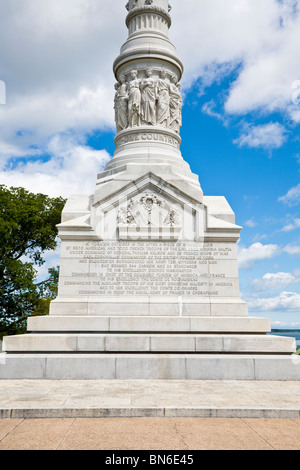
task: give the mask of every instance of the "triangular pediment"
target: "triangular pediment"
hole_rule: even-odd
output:
[[[96,226],[98,220],[102,220],[101,225],[102,229],[101,233],[110,232],[114,238],[113,227],[117,232],[119,239],[128,240],[178,240],[186,226],[191,227],[195,226],[194,220],[200,211],[204,212],[204,206],[188,194],[178,188],[178,186],[151,172],[148,172],[135,180],[126,182],[122,181],[117,182],[113,181],[104,198],[95,202],[92,207],[92,220]],[[193,232],[189,236],[194,237]]]
[[[105,212],[122,204],[138,195],[146,192],[150,192],[159,194],[164,198],[175,204],[184,205],[191,210],[195,210],[199,205],[199,201],[196,200],[192,191],[184,191],[184,185],[181,189],[172,180],[172,182],[165,180],[161,177],[151,172],[149,172],[132,181],[112,181],[108,183],[109,187],[103,188],[97,188],[96,192],[95,201],[93,205],[94,208],[100,207]],[[100,195],[103,198],[99,199]]]

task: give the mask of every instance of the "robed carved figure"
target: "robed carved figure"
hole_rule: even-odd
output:
[[[161,72],[161,77],[158,81],[158,88],[157,86],[158,93],[157,116],[157,123],[161,126],[168,127],[170,118],[170,85],[167,79],[167,72],[163,69]]]
[[[177,83],[177,78],[174,74],[171,78],[170,91],[170,128],[179,134],[182,123],[182,98],[180,90],[181,86]]]
[[[141,82],[141,110],[142,122],[145,124],[156,125],[156,82],[153,77],[153,73],[151,68],[146,68],[146,77]]]
[[[131,80],[128,85],[128,93],[129,97],[128,106],[128,118],[130,127],[135,127],[140,125],[141,111],[141,95],[140,86],[141,80],[137,78],[139,73],[134,69],[131,73]]]
[[[120,79],[121,84],[117,83],[115,86],[116,90],[115,99],[115,118],[117,130],[119,132],[127,128],[128,126],[128,103],[129,97],[127,92],[128,86],[126,82],[125,77],[122,75]]]

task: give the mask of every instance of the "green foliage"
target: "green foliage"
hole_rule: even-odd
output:
[[[40,295],[40,297],[37,303],[32,312],[32,316],[41,316],[48,315],[49,311],[50,302],[57,297],[58,285],[59,271],[59,267],[54,268],[50,268],[48,271],[49,277],[43,282],[37,285]]]
[[[29,315],[37,314],[40,308],[45,313],[46,305],[56,294],[58,275],[58,269],[49,270],[49,277],[44,283],[37,283],[35,265],[40,266],[44,263],[43,255],[45,251],[55,249],[57,244],[57,231],[56,226],[60,221],[61,213],[66,200],[62,198],[51,198],[42,194],[33,194],[22,188],[9,188],[0,184],[0,335],[21,333],[26,330],[26,320]]]

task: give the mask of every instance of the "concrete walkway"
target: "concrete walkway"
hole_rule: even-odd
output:
[[[211,381],[56,381],[2,380],[0,384],[0,436],[0,450],[211,450],[250,450],[262,449],[300,450],[300,382]]]
[[[108,381],[89,380],[85,381],[17,380],[1,380],[0,385],[0,418],[92,418],[115,417],[190,417],[213,418],[287,418],[296,419],[300,418],[300,382],[226,381],[151,381],[147,380],[121,381],[116,380]]]

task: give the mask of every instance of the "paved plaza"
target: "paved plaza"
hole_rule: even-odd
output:
[[[0,385],[0,416],[5,419],[12,418],[77,418],[138,417],[164,418],[169,417],[232,418],[285,418],[298,419],[300,415],[300,389],[299,382],[255,381],[192,381],[161,380],[155,381],[143,380],[121,381],[115,380],[109,381],[89,380],[85,381],[29,380],[1,380]]]
[[[232,419],[220,418],[100,418],[91,419],[83,418],[53,418],[51,419],[16,419],[0,420],[0,450],[132,450],[180,451],[215,450],[300,450],[300,419],[270,419],[236,418]]]

